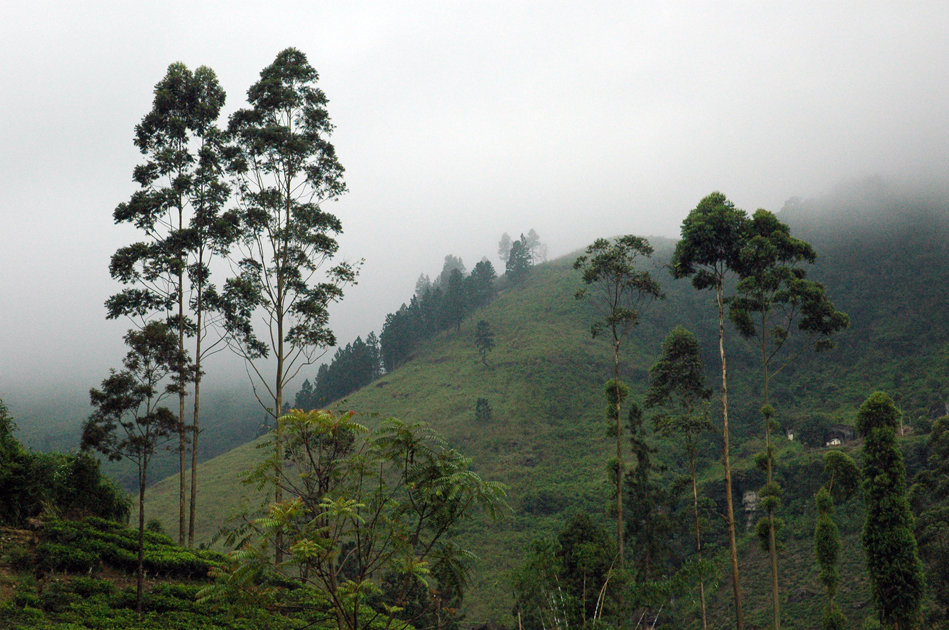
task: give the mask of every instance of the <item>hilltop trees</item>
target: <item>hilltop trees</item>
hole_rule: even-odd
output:
[[[906,483],[903,457],[896,440],[900,414],[893,402],[885,393],[875,392],[859,408],[856,429],[864,439],[863,485],[866,507],[866,519],[863,531],[863,542],[876,612],[883,627],[899,630],[916,628],[920,619],[920,610],[925,584],[925,578],[917,550],[917,542],[913,533],[914,521],[906,495]]]
[[[215,124],[226,97],[212,69],[202,66],[193,72],[181,63],[173,63],[156,87],[152,109],[135,128],[135,143],[147,161],[134,169],[134,179],[141,189],[114,210],[115,223],[131,223],[143,232],[146,240],[119,249],[111,258],[110,274],[127,287],[106,302],[109,319],[126,316],[143,319],[160,314],[177,333],[179,356],[184,356],[186,337],[195,338],[194,365],[181,364],[175,367],[179,379],[178,438],[180,484],[179,491],[179,544],[185,540],[185,467],[187,444],[185,413],[186,381],[195,382],[192,434],[192,478],[189,540],[193,539],[196,496],[196,448],[200,398],[201,362],[213,346],[203,345],[208,333],[208,313],[213,310],[216,293],[209,277],[209,258],[226,250],[230,232],[228,221],[220,213],[230,191],[222,179],[222,134]]]
[[[416,285],[417,291],[408,304],[403,304],[397,311],[386,316],[385,324],[379,336],[380,349],[383,365],[386,371],[392,371],[409,359],[419,343],[441,331],[453,327],[458,331],[465,317],[474,311],[488,304],[497,294],[495,270],[489,261],[483,260],[476,264],[470,275],[463,277],[464,266],[459,258],[448,255],[442,273],[434,283],[424,282],[424,275]]]
[[[621,408],[629,389],[619,379],[620,351],[622,343],[639,321],[641,311],[653,301],[664,296],[649,272],[636,268],[640,261],[651,256],[654,251],[645,238],[628,235],[611,242],[606,239],[598,239],[574,262],[574,268],[582,271],[582,281],[586,286],[576,292],[575,299],[583,299],[589,296],[600,317],[591,327],[591,333],[594,338],[604,331],[609,332],[613,356],[613,378],[606,384],[610,425],[609,434],[616,437],[616,489],[617,547],[621,568],[623,564],[623,480],[625,476],[622,439]]]
[[[497,277],[496,272],[492,264],[485,259],[476,264],[469,276],[464,279],[465,286],[466,308],[471,311],[486,305],[495,297],[497,290],[495,285]]]
[[[370,333],[364,342],[360,336],[352,342],[337,348],[330,363],[321,365],[313,383],[308,380],[304,381],[294,400],[294,408],[311,409],[323,408],[331,402],[341,399],[378,378],[381,373],[381,363],[379,341],[374,333]]]
[[[522,234],[520,239],[513,241],[505,265],[505,276],[514,284],[521,282],[526,278],[533,263],[533,261],[526,237]]]

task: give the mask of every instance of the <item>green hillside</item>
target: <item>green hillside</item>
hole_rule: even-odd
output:
[[[480,558],[467,599],[468,624],[492,620],[511,625],[511,600],[504,573],[517,565],[532,539],[555,535],[572,512],[585,511],[603,519],[607,496],[604,472],[611,448],[605,434],[602,387],[611,367],[607,342],[590,338],[591,309],[572,298],[580,282],[573,255],[534,268],[522,286],[506,288],[493,302],[465,320],[459,331],[445,331],[421,346],[410,361],[339,403],[343,409],[428,422],[459,450],[474,459],[474,467],[484,478],[508,484],[511,516],[501,523],[472,522],[462,534]],[[831,299],[851,317],[852,327],[839,336],[839,349],[819,356],[805,355],[776,381],[772,399],[783,427],[796,427],[817,411],[850,425],[859,404],[874,390],[886,390],[902,407],[908,427],[925,432],[928,417],[945,414],[949,377],[949,305],[943,295],[949,283],[949,234],[946,207],[883,205],[872,214],[853,216],[824,203],[790,208],[780,217],[818,249],[819,261],[808,275],[826,283]],[[807,449],[780,436],[777,475],[786,489],[781,516],[785,519],[782,584],[787,629],[815,627],[824,601],[812,552],[813,495],[821,483],[822,449]],[[623,349],[623,371],[636,396],[641,394],[663,338],[677,324],[693,330],[702,344],[711,384],[717,384],[717,332],[711,293],[698,293],[685,281],[675,282],[663,268],[675,243],[653,238],[655,270],[668,298],[651,309]],[[728,342],[736,496],[760,488],[762,481],[751,460],[763,446],[758,412],[761,402],[754,356],[730,329]],[[252,442],[202,464],[198,540],[208,541],[250,492],[236,480],[261,455]],[[856,629],[871,609],[859,541],[863,504],[857,499],[837,508],[844,544],[840,601]],[[746,532],[741,542],[749,627],[765,627],[769,609],[766,560],[752,534]],[[149,491],[148,512],[170,528],[177,515],[177,478],[168,478]],[[717,445],[711,441],[700,452],[707,494],[716,502],[722,501]],[[498,342],[484,366],[473,342],[477,320],[489,321]],[[712,597],[715,628],[729,624],[730,592],[724,573]],[[902,442],[910,477],[922,465],[923,439],[909,435]],[[679,462],[671,447],[656,440],[671,479]],[[490,422],[475,421],[477,398],[487,398],[493,411]],[[709,542],[723,549],[721,532],[712,531]]]

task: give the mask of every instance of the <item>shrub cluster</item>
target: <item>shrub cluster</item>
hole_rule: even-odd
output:
[[[104,519],[92,517],[81,522],[51,521],[44,524],[43,539],[36,549],[36,568],[42,572],[59,571],[74,573],[86,573],[99,569],[102,565],[128,572],[135,572],[137,565],[137,531]],[[226,562],[226,558],[220,553],[203,550],[197,551],[178,547],[167,535],[151,532],[145,532],[144,567],[148,575],[171,578],[194,578],[207,576],[209,570]]]

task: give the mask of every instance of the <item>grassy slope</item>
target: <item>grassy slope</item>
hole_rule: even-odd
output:
[[[589,339],[590,312],[571,297],[577,287],[575,275],[564,260],[538,268],[525,287],[511,290],[462,325],[460,333],[446,331],[420,349],[413,361],[350,397],[343,406],[353,410],[427,422],[450,439],[453,446],[474,459],[474,467],[484,478],[504,482],[510,487],[509,502],[516,512],[502,524],[471,523],[465,535],[491,572],[479,571],[470,600],[479,602],[477,617],[502,616],[510,609],[499,573],[511,567],[529,541],[539,535],[554,533],[562,525],[562,513],[545,516],[523,512],[521,505],[554,502],[556,511],[582,509],[599,512],[603,501],[603,470],[609,455],[602,420],[601,386],[608,369],[609,354],[604,342]],[[239,507],[243,490],[235,483],[235,472],[251,467],[259,451],[250,443],[201,465],[203,510],[198,519],[198,540],[207,541],[225,517]],[[172,525],[176,511],[176,476],[155,485],[147,501],[148,513]],[[489,367],[483,365],[472,341],[477,320],[488,320],[497,336],[497,347],[489,356]],[[473,416],[478,397],[488,398],[494,415],[491,423],[477,424]],[[646,370],[650,359],[640,348],[633,359],[633,369]]]
[[[496,301],[464,322],[459,333],[447,331],[423,346],[411,362],[351,396],[344,408],[429,422],[473,461],[483,477],[509,484],[512,516],[501,524],[472,523],[463,536],[481,558],[469,599],[469,621],[508,620],[510,605],[502,573],[516,564],[530,539],[555,533],[569,512],[582,509],[601,514],[605,499],[603,472],[610,448],[603,430],[601,385],[609,373],[609,351],[604,341],[589,339],[588,326],[595,316],[588,307],[571,299],[580,282],[569,257],[537,268],[523,287],[507,290]],[[783,374],[775,389],[775,404],[785,423],[792,423],[795,415],[818,409],[850,423],[857,406],[873,389],[884,389],[905,402],[909,420],[921,413],[945,388],[949,336],[939,323],[946,307],[937,299],[943,285],[931,281],[949,277],[949,264],[935,264],[947,241],[930,237],[920,249],[908,250],[891,241],[874,247],[869,257],[857,231],[848,238],[816,232],[809,234],[823,258],[811,275],[825,281],[839,307],[851,313],[853,327],[841,336],[839,351],[805,360]],[[717,387],[715,329],[709,295],[693,292],[686,282],[674,283],[658,269],[669,298],[646,318],[624,350],[626,378],[640,392],[664,334],[679,322],[695,331],[703,345],[711,383]],[[802,591],[801,601],[785,603],[787,629],[814,627],[823,602],[811,551],[812,515],[807,499],[813,488],[794,487],[787,497],[786,552],[782,561],[782,599]],[[243,490],[235,481],[237,471],[249,468],[258,454],[252,445],[246,445],[203,464],[199,540],[206,541],[238,506]],[[750,469],[753,454],[760,449],[757,385],[752,355],[733,338],[729,350],[737,468]],[[859,514],[843,511],[845,546],[841,603],[856,628],[867,611],[853,608],[867,602],[859,540]],[[744,580],[752,626],[765,623],[768,606],[766,558],[749,536],[743,543]],[[176,477],[157,484],[149,497],[149,513],[172,525],[176,512]],[[819,453],[802,453],[799,446],[783,443],[789,475],[810,465],[809,484],[819,484]],[[497,347],[489,356],[490,368],[482,365],[472,342],[477,320],[486,319],[497,334]],[[492,423],[475,424],[473,411],[478,397],[488,398],[494,412]],[[723,583],[713,600],[719,619],[728,619],[730,587]],[[736,482],[738,496],[761,485],[754,472],[739,473]],[[706,479],[715,479],[714,449],[710,447]],[[656,243],[661,258],[669,254],[670,242]],[[921,273],[914,256],[921,256],[932,265]],[[900,318],[908,299],[914,299],[910,318]],[[893,263],[895,250],[906,254],[903,266]],[[663,445],[662,458],[672,461],[671,445]]]

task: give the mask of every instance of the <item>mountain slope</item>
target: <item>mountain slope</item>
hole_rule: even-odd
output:
[[[446,331],[422,346],[407,364],[352,395],[341,408],[428,422],[463,453],[474,458],[474,468],[487,479],[506,482],[513,514],[501,524],[473,521],[462,535],[481,558],[468,599],[469,621],[507,620],[511,605],[503,573],[515,566],[531,539],[555,534],[569,513],[582,509],[602,516],[607,501],[604,472],[611,450],[604,430],[602,386],[611,371],[606,341],[590,339],[589,326],[596,316],[587,305],[572,299],[580,281],[570,256],[535,268],[523,286],[511,288],[463,323],[460,332]],[[848,425],[862,400],[875,389],[887,390],[902,405],[908,425],[937,411],[949,395],[949,312],[943,294],[949,283],[949,234],[945,204],[902,213],[893,202],[866,216],[845,216],[844,228],[836,225],[835,207],[790,209],[782,216],[800,237],[811,240],[821,257],[809,275],[824,282],[837,306],[851,315],[852,327],[839,336],[839,349],[824,355],[803,357],[776,380],[773,397],[779,420],[788,427],[819,410]],[[809,500],[821,482],[821,453],[781,440],[779,466],[787,492],[784,501],[788,555],[784,598],[805,594],[788,605],[787,629],[812,627],[821,599],[808,541],[814,530]],[[668,296],[646,315],[623,351],[624,377],[640,395],[663,338],[677,323],[694,330],[702,345],[711,383],[717,383],[717,331],[711,294],[695,292],[687,282],[674,282],[661,267],[672,251],[673,242],[656,238],[656,273]],[[737,497],[761,487],[760,474],[753,470],[752,455],[761,449],[757,368],[754,356],[730,329],[728,341]],[[251,443],[203,464],[198,540],[208,541],[245,492],[236,482],[237,472],[250,466],[259,455]],[[855,611],[867,603],[857,539],[861,506],[859,502],[840,508],[848,544],[844,599]],[[753,536],[747,535],[743,543],[750,605],[767,609],[767,588],[754,579],[760,559]],[[149,496],[148,513],[171,523],[176,513],[176,481],[174,477],[156,485]],[[473,341],[476,322],[486,319],[496,334],[497,346],[483,366]],[[702,452],[707,493],[720,501],[715,440],[709,440]],[[920,465],[920,439],[908,438],[904,442],[910,474]],[[490,422],[475,422],[475,403],[480,396],[488,400],[494,413]],[[660,443],[660,459],[671,465],[677,460],[671,444]],[[727,617],[727,588],[714,604]],[[853,612],[853,628],[866,612]]]

